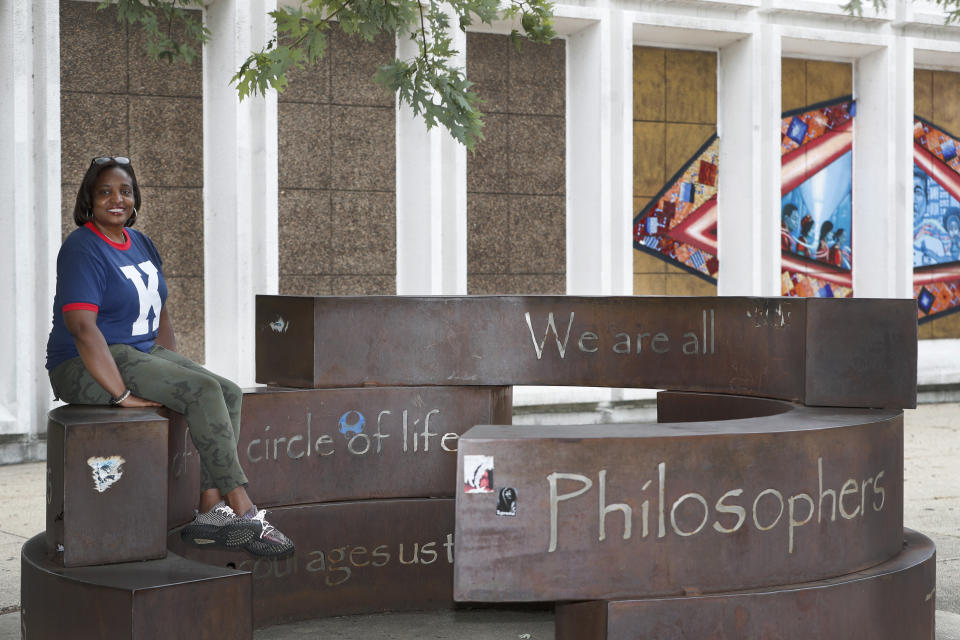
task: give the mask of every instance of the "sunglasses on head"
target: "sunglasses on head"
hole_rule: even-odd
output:
[[[128,157],[122,156],[113,157],[109,156],[93,157],[92,164],[98,165],[103,165],[108,163],[113,162],[120,165],[130,165],[130,160]]]

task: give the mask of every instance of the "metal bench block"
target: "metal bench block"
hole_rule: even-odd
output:
[[[190,638],[200,640],[249,640],[252,636],[250,616],[251,598],[251,575],[246,572],[208,566],[171,554],[160,560],[75,568],[64,568],[48,560],[42,534],[24,544],[21,555],[21,618],[24,640],[165,640],[171,638]]]
[[[167,421],[154,410],[67,405],[50,411],[48,425],[46,536],[48,552],[66,567],[72,567],[162,558],[166,552],[165,539],[167,495]]]
[[[255,628],[308,618],[392,611],[438,609],[452,607],[452,581],[454,500],[450,498],[431,499],[377,500],[296,506],[272,509],[267,518],[296,543],[296,555],[282,560],[258,559],[244,553],[207,550],[184,545],[176,529],[170,536],[171,549],[189,558],[220,566],[233,566],[253,572],[253,616]]]
[[[306,297],[261,295],[256,300],[256,365],[258,382],[299,387],[333,387],[379,385],[559,385],[659,388],[772,397],[820,406],[905,408],[916,406],[916,303],[912,300],[689,297],[468,296],[464,297]]]
[[[511,389],[507,387],[454,387],[315,389],[260,388],[244,394],[239,447],[240,461],[250,482],[250,494],[260,507],[362,499],[441,497],[453,497],[459,436],[475,424],[509,423],[511,415]],[[169,528],[191,520],[196,505],[199,482],[199,463],[181,415],[170,413]]]
[[[454,599],[461,601],[534,601],[602,599],[664,595],[692,588],[704,591],[743,589],[817,579],[858,570],[888,560],[900,551],[902,539],[902,413],[894,411],[806,408],[779,402],[791,410],[768,416],[708,422],[634,425],[546,426],[477,426],[460,438]],[[503,504],[502,492],[509,489],[513,504]]]

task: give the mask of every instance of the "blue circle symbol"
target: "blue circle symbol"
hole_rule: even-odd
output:
[[[343,414],[339,419],[338,424],[340,433],[346,435],[349,431],[355,434],[362,433],[366,422],[364,416],[359,411],[351,410]],[[349,421],[351,414],[355,414],[356,418],[353,422]]]

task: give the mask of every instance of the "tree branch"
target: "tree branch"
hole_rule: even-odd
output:
[[[263,48],[250,54],[231,79],[241,100],[250,95],[286,88],[288,70],[304,67],[306,57],[311,63],[324,56],[327,45],[326,29],[334,29],[334,20],[344,33],[371,40],[381,33],[408,35],[422,50],[408,60],[394,59],[381,66],[373,79],[424,119],[428,128],[440,124],[457,140],[472,150],[483,137],[480,105],[482,101],[454,61],[458,53],[452,46],[450,16],[459,17],[458,28],[463,32],[475,19],[489,25],[494,20],[520,18],[520,28],[509,36],[516,44],[525,39],[546,44],[556,35],[551,26],[552,6],[549,0],[512,0],[504,9],[498,0],[445,0],[451,12],[442,11],[435,0],[384,0],[382,5],[374,0],[312,0],[293,6],[282,6],[270,13],[276,26],[276,34]],[[181,9],[185,5],[202,7],[203,0],[101,0],[100,9],[116,4],[119,20],[143,26],[148,38],[150,55],[174,60],[190,60],[197,55],[191,44],[203,44],[209,37],[209,31]],[[183,21],[187,27],[177,41],[174,37],[173,21]],[[156,11],[164,11],[168,23],[165,37]]]
[[[423,54],[425,67],[429,67],[430,64],[428,54],[428,45],[427,41],[423,10],[423,4],[421,0],[417,0],[417,2],[420,18],[421,30],[420,28],[423,45]]]

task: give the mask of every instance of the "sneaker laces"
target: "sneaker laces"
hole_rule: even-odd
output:
[[[250,519],[254,520],[258,520],[261,525],[262,529],[261,528],[260,538],[262,538],[270,533],[276,529],[265,519],[266,513],[267,513],[265,509],[261,509]]]
[[[228,504],[221,502],[215,506],[213,510],[226,516],[230,518],[235,518],[236,514]]]

